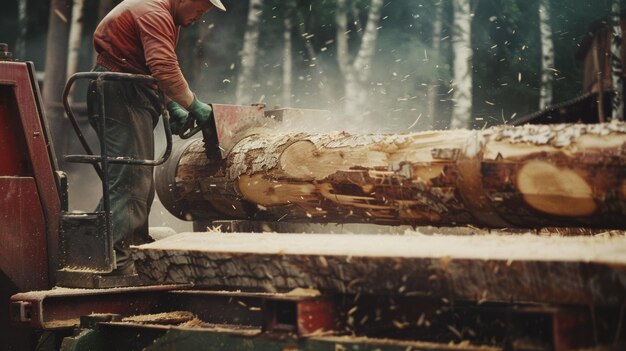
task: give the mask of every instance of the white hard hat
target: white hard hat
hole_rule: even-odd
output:
[[[223,11],[226,11],[226,9],[224,5],[222,4],[221,0],[209,0],[215,7]]]

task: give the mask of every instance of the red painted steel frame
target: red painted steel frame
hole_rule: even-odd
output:
[[[21,130],[16,130],[17,137],[25,142],[26,150],[12,149],[16,153],[27,153],[27,155],[19,155],[21,159],[29,161],[28,174],[13,174],[13,176],[25,176],[33,178],[36,188],[36,194],[31,194],[36,199],[23,197],[9,200],[4,197],[0,197],[0,201],[9,201],[8,206],[18,206],[17,201],[23,201],[29,205],[20,218],[8,218],[6,214],[0,214],[0,238],[5,239],[9,234],[15,236],[15,233],[8,233],[4,230],[11,230],[7,224],[16,221],[19,227],[21,221],[30,221],[43,213],[45,221],[42,235],[19,243],[23,251],[31,253],[22,256],[21,260],[10,262],[10,264],[23,267],[20,277],[11,277],[20,291],[45,288],[49,287],[49,270],[40,271],[42,266],[47,266],[51,269],[49,258],[55,258],[58,236],[58,224],[60,209],[60,199],[54,176],[54,169],[51,161],[47,143],[49,140],[43,127],[41,112],[38,106],[38,88],[34,83],[27,63],[9,62],[0,62],[0,86],[11,88],[6,90],[14,97],[17,106],[8,106],[9,110],[13,110],[16,114],[8,117],[13,119],[13,125],[19,125]],[[16,250],[17,245],[6,243],[0,247],[0,256],[4,257],[10,252]],[[42,276],[41,283],[36,285],[21,283],[23,281],[30,281],[34,275]],[[22,238],[30,237],[33,233],[23,233]]]
[[[0,67],[0,148],[0,304],[0,335],[9,343],[18,342],[20,331],[9,328],[8,313],[9,297],[17,292],[49,288],[53,284],[50,274],[56,267],[56,250],[58,239],[58,224],[60,209],[60,199],[54,175],[54,169],[40,103],[38,87],[33,77],[32,64],[2,61]]]
[[[159,286],[152,286],[98,289],[77,289],[61,288],[44,291],[36,291],[17,294],[11,297],[11,315],[15,323],[28,327],[50,330],[68,328],[72,328],[78,325],[80,317],[96,313],[119,314],[124,317],[129,316],[161,312],[167,303],[164,303],[165,293],[174,289],[188,287],[183,285],[163,285]]]

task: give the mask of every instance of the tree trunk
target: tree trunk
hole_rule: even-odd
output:
[[[19,31],[18,36],[16,42],[15,53],[15,57],[19,59],[25,59],[26,55],[26,40],[28,24],[27,7],[28,0],[18,0],[18,21]]]
[[[68,45],[68,55],[66,72],[67,80],[72,75],[78,71],[78,64],[81,46],[83,23],[82,14],[83,10],[84,0],[73,0],[72,13],[72,18],[70,26]],[[70,93],[70,100],[72,96]]]
[[[98,23],[114,8],[119,1],[117,0],[100,0],[98,8]]]
[[[621,304],[626,293],[626,262],[623,253],[626,248],[626,240],[622,235],[609,238],[595,237],[545,237],[525,235],[509,236],[485,235],[467,236],[287,234],[253,234],[185,233],[133,249],[133,257],[139,274],[155,283],[192,283],[197,287],[250,291],[284,292],[297,288],[316,289],[323,293],[378,294],[402,296],[442,296],[452,300],[571,304]]]
[[[117,1],[111,0],[100,0],[99,3],[98,8],[98,12],[97,23],[99,24],[102,20],[114,7]],[[93,49],[92,56],[92,66],[95,66],[96,61],[97,57],[97,53]]]
[[[263,4],[263,0],[250,0],[246,31],[244,37],[243,47],[241,55],[241,66],[236,89],[236,103],[241,105],[253,103],[252,87],[254,83],[254,69],[256,65],[257,48],[259,36],[261,15]]]
[[[295,5],[292,0],[288,2],[288,11],[285,11],[285,14],[283,22],[283,39],[284,47],[283,45],[282,82],[282,105],[286,107],[291,106],[292,84],[293,69],[292,46],[292,32],[293,28],[291,19]]]
[[[454,21],[453,26],[452,42],[454,59],[453,61],[454,91],[453,97],[454,101],[454,105],[451,123],[451,128],[470,128],[472,108],[472,56],[473,54],[471,44],[471,17],[470,0],[453,0]]]
[[[318,60],[317,55],[310,39],[310,35],[305,30],[304,26],[305,20],[302,14],[302,11],[293,4],[294,7],[293,12],[295,15],[298,25],[295,26],[298,31],[299,37],[304,38],[304,45],[309,59],[312,64],[308,65],[317,77],[318,81],[317,86],[319,89],[318,93],[322,100],[328,101],[332,101],[333,98],[327,83],[327,78],[325,74],[326,69],[324,68],[324,64],[322,60]]]
[[[439,85],[438,82],[438,77],[435,71],[428,86],[427,95],[427,101],[428,101],[425,125],[431,128],[428,129],[435,129],[435,119],[437,106]],[[438,64],[440,59],[440,48],[442,25],[443,1],[440,0],[435,3],[435,16],[433,24],[432,42],[431,49],[432,50],[431,59]]]
[[[623,83],[623,69],[621,52],[622,38],[622,33],[620,15],[621,8],[620,4],[620,0],[613,0],[612,5],[612,31],[611,54],[611,65],[613,94],[612,107],[612,120],[624,121]]]
[[[626,123],[596,125],[506,126],[477,131],[459,130],[400,135],[298,134],[281,134],[276,132],[245,137],[231,150],[223,166],[207,161],[202,141],[191,142],[178,158],[173,158],[169,167],[177,171],[168,179],[158,179],[159,183],[172,185],[161,197],[174,197],[182,211],[179,216],[189,218],[251,218],[277,220],[331,222],[366,222],[391,225],[435,225],[439,226],[468,224],[490,227],[521,227],[578,226],[622,229],[626,224],[626,157],[623,145],[626,141]]]
[[[210,60],[207,54],[207,44],[208,40],[212,34],[213,30],[213,26],[206,23],[202,23],[198,28],[198,38],[195,44],[194,52],[193,56],[195,59],[188,71],[191,72],[194,77],[194,82],[201,82],[205,79],[209,79],[205,75],[209,70],[206,69],[208,64],[206,60]]]
[[[371,62],[374,55],[378,33],[378,24],[380,19],[383,0],[372,0],[369,9],[368,20],[363,34],[358,52],[353,63],[349,64],[349,57],[347,41],[347,14],[348,10],[345,0],[339,0],[336,17],[337,27],[337,56],[341,72],[344,74],[345,82],[345,100],[344,107],[347,118],[354,123],[362,123],[364,120],[364,115],[367,111],[366,103],[367,101],[367,86],[371,73]]]
[[[338,65],[341,72],[345,76],[350,68],[349,65],[348,40],[347,25],[348,22],[347,17],[347,7],[346,0],[337,0],[337,7],[335,15],[336,27],[336,34],[337,56]]]
[[[552,36],[551,19],[551,10],[549,0],[541,0],[539,4],[540,31],[541,41],[542,63],[542,71],[540,87],[540,94],[539,109],[542,110],[551,105],[553,100],[553,88],[554,66],[555,59],[554,56],[554,45]]]
[[[51,125],[52,133],[52,137],[56,146],[57,159],[62,160],[61,155],[67,154],[66,125],[61,99],[66,80],[66,71],[68,48],[68,42],[69,26],[71,15],[72,4],[71,0],[53,0],[50,7],[49,27],[46,48],[45,76],[43,90],[43,96],[46,113]]]

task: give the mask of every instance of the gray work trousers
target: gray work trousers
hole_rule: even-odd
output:
[[[157,92],[148,85],[125,82],[107,81],[103,83],[105,112],[106,146],[107,155],[113,157],[130,157],[136,159],[154,159],[154,136],[153,131],[159,118],[161,104]],[[109,179],[112,232],[117,268],[122,269],[132,264],[129,245],[138,245],[152,241],[148,234],[148,218],[151,205],[154,198],[153,167],[121,164],[109,164]],[[92,127],[98,132],[100,126],[97,118],[100,103],[95,87],[95,82],[90,82],[87,97],[88,113]],[[104,67],[98,66],[93,70],[98,72],[107,71]],[[103,203],[101,198],[97,211],[103,211]]]

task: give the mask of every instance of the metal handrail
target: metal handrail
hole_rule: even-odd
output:
[[[101,179],[102,185],[102,205],[104,213],[106,242],[105,250],[113,257],[113,245],[111,211],[109,179],[108,171],[110,163],[149,166],[156,166],[162,164],[170,157],[172,149],[172,136],[169,124],[169,116],[164,104],[163,93],[159,90],[159,95],[161,102],[161,115],[163,120],[166,139],[166,149],[160,159],[154,160],[140,160],[127,157],[107,157],[106,132],[105,95],[103,87],[104,81],[123,81],[147,84],[155,84],[155,80],[152,76],[110,72],[81,72],[70,76],[63,93],[63,102],[66,113],[87,155],[68,155],[63,158],[68,162],[91,163]],[[98,122],[99,126],[97,131],[100,143],[100,155],[94,155],[77,122],[69,102],[69,97],[73,84],[80,79],[88,79],[95,80],[96,86],[96,93],[99,100]]]
[[[67,162],[82,163],[91,163],[101,179],[103,179],[103,174],[101,166],[98,163],[102,162],[103,157],[110,163],[153,166],[157,166],[162,164],[168,159],[171,154],[172,148],[172,136],[169,124],[169,115],[163,104],[161,113],[164,123],[164,127],[166,139],[166,148],[161,158],[154,160],[139,160],[126,157],[105,157],[103,151],[99,157],[95,155],[85,138],[77,122],[69,101],[69,97],[73,84],[80,79],[85,79],[96,80],[96,85],[101,85],[103,81],[126,81],[147,84],[153,84],[157,81],[151,76],[145,75],[111,72],[80,72],[72,75],[68,80],[63,93],[63,103],[66,113],[77,136],[87,155],[67,155],[63,157]],[[102,89],[98,89],[98,93],[101,97],[102,103],[104,99],[104,93]],[[102,112],[98,117],[102,120],[106,117]],[[159,91],[161,101],[163,101],[163,94]]]

